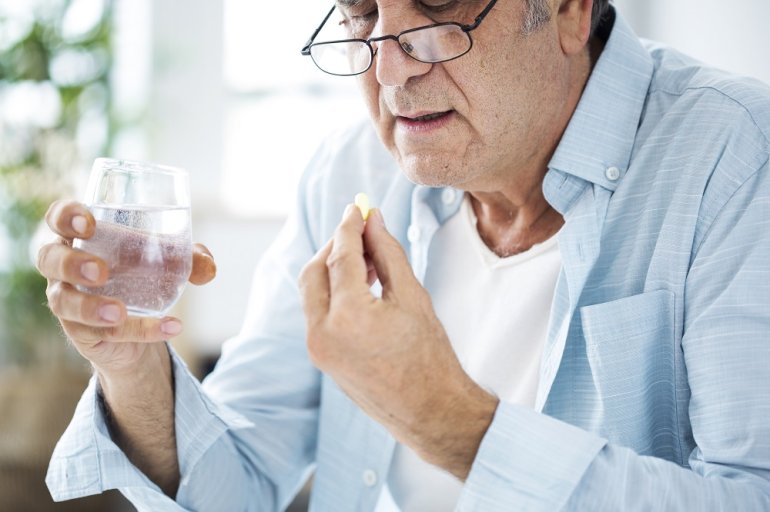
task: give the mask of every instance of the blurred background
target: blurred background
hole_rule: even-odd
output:
[[[50,451],[69,421],[90,369],[68,348],[45,306],[45,283],[32,267],[37,247],[51,236],[39,223],[49,203],[58,197],[81,198],[92,160],[98,156],[145,160],[188,168],[192,177],[194,238],[207,244],[218,261],[219,273],[215,282],[202,288],[189,287],[175,311],[187,325],[175,346],[200,377],[215,363],[222,342],[237,331],[246,306],[251,270],[280,227],[292,201],[298,177],[324,135],[364,114],[352,80],[324,75],[299,50],[332,3],[303,0],[292,2],[290,14],[281,2],[185,0],[0,0],[0,511],[133,510],[117,493],[58,505],[52,504],[43,481]],[[765,0],[618,0],[614,3],[642,36],[668,43],[712,65],[770,82],[770,34],[765,25],[770,16],[770,3]],[[292,510],[306,508],[301,497]]]

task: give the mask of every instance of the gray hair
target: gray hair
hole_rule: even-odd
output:
[[[522,29],[525,34],[529,34],[537,30],[550,19],[551,13],[547,0],[526,0],[527,8]],[[593,34],[599,24],[601,18],[608,13],[610,0],[593,0],[591,32]]]

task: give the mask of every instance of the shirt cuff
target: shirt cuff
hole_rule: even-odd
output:
[[[562,509],[577,486],[588,467],[606,443],[604,439],[561,421],[518,405],[500,402],[493,421],[484,437],[466,482],[457,507],[458,511],[483,510],[487,511],[532,510],[552,511]]]
[[[46,483],[54,501],[62,501],[100,493],[110,489],[131,489],[131,499],[139,499],[146,505],[163,506],[165,510],[184,510],[169,498],[130,461],[119,447],[111,439],[98,393],[98,379],[94,375],[77,406],[73,419],[54,449],[46,478]],[[173,349],[169,347],[174,372],[175,392],[175,418],[177,447],[182,483],[200,460],[202,456],[228,429],[248,427],[252,424],[233,411],[216,406],[202,391],[199,383]]]

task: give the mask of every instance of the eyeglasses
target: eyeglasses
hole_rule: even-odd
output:
[[[483,10],[475,19],[473,23],[468,25],[452,22],[437,23],[406,30],[396,35],[386,35],[364,39],[348,39],[314,43],[315,39],[336,8],[335,4],[301,50],[302,55],[310,56],[317,67],[328,74],[343,76],[352,76],[365,73],[371,66],[378,49],[371,44],[387,40],[394,40],[409,57],[424,63],[437,63],[449,61],[461,57],[471,50],[473,42],[469,33],[476,29],[494,6],[497,0],[491,0]]]

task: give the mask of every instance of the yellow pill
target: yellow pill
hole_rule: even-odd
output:
[[[364,193],[359,193],[355,195],[354,202],[361,212],[364,222],[368,219],[370,209],[370,205],[368,196]]]

